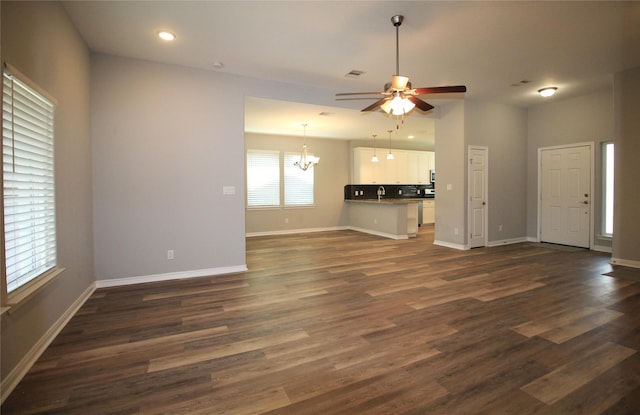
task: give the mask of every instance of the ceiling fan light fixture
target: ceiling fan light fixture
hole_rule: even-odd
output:
[[[539,89],[538,92],[542,97],[549,97],[553,95],[554,95],[558,88],[556,87],[547,87],[545,88]]]
[[[392,78],[391,87],[396,90],[403,90],[406,88],[409,81],[409,77],[398,75],[393,75]]]
[[[396,92],[394,95],[393,99],[385,101],[384,103],[380,105],[380,108],[387,113],[398,116],[406,114],[410,112],[415,106],[415,104],[405,97],[402,97],[400,93]]]

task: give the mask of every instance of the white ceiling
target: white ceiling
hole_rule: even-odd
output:
[[[400,29],[400,73],[410,77],[414,87],[421,87],[465,84],[468,90],[463,98],[489,101],[524,107],[581,95],[610,86],[613,72],[640,66],[640,2],[571,2],[515,1],[511,2],[455,1],[65,1],[63,6],[92,51],[266,79],[328,88],[334,92],[380,91],[395,71],[395,29],[390,21],[391,15],[402,14],[406,18]],[[307,135],[335,138],[366,138],[374,132],[385,135],[394,122],[381,112],[364,114],[344,107],[363,108],[374,101],[336,101],[335,108],[247,99],[246,118],[247,131],[268,133],[301,135],[302,127],[297,120],[313,117],[330,120],[307,130]],[[417,140],[432,139],[434,114],[423,115],[415,110],[406,119],[401,135],[415,134]],[[545,101],[537,95],[536,90],[549,85],[558,86],[558,93]],[[168,29],[178,36],[172,44],[157,40],[156,32]],[[435,106],[444,101],[443,96],[421,96]],[[366,73],[355,80],[344,75],[353,69]],[[213,62],[223,62],[223,68],[214,68]]]

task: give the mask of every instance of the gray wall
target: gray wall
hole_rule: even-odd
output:
[[[466,205],[465,201],[466,175],[465,113],[466,109],[464,101],[456,101],[440,107],[440,118],[436,119],[435,132],[435,163],[437,167],[436,181],[435,214],[435,243],[451,244],[460,247],[466,243]]]
[[[600,233],[601,221],[601,200],[602,196],[601,165],[601,143],[614,140],[614,117],[612,89],[607,89],[577,98],[554,101],[551,103],[534,107],[528,111],[527,175],[527,236],[531,238],[537,238],[538,219],[537,215],[538,175],[538,149],[544,147],[585,142],[594,142],[595,158],[594,182],[595,192],[593,200],[594,214],[594,229],[596,235]],[[597,245],[604,246],[609,242],[601,239],[597,241]]]
[[[615,153],[614,216],[614,235],[612,251],[612,260],[618,263],[640,267],[640,193],[639,189],[640,177],[640,118],[637,113],[640,106],[640,67],[614,75],[615,116],[615,132],[614,149]]]
[[[515,107],[492,103],[467,100],[465,104],[465,137],[466,145],[488,146],[488,222],[486,226],[489,242],[524,238],[526,234],[526,190],[527,114],[526,110]],[[501,224],[503,231],[498,231]],[[468,170],[468,163],[464,164]]]
[[[254,134],[245,134],[246,149],[279,150],[283,152],[299,152],[303,143],[306,142],[310,151],[316,156],[320,157],[320,163],[314,167],[315,206],[302,208],[287,208],[247,209],[246,216],[246,231],[249,235],[262,233],[283,232],[306,229],[313,230],[341,227],[348,225],[347,211],[344,200],[343,186],[349,183],[350,150],[348,141],[331,139],[322,139],[307,137],[284,137]]]
[[[275,82],[99,54],[93,54],[91,75],[94,198],[95,258],[96,280],[103,281],[122,278],[155,276],[180,272],[212,272],[245,265],[245,168],[244,97],[248,95],[259,97],[327,105],[334,102],[333,92],[326,89],[288,85]],[[235,186],[235,195],[223,195],[223,186]],[[166,260],[169,249],[175,252],[175,260]],[[344,183],[336,177],[335,187],[342,187]]]
[[[12,2],[2,1],[2,61],[10,63],[58,100],[55,115],[55,151],[56,205],[59,265],[66,268],[57,280],[11,313],[2,315],[1,348],[2,352],[1,373],[4,380],[40,339],[93,283],[93,252],[91,167],[90,112],[90,56],[87,48],[70,22],[60,3]]]

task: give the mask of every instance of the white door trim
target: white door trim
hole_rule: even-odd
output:
[[[537,242],[541,242],[541,232],[542,208],[541,203],[542,193],[542,188],[541,184],[542,178],[542,171],[541,167],[542,157],[542,151],[549,150],[582,147],[589,147],[590,159],[590,192],[591,198],[589,240],[589,249],[593,248],[595,239],[594,224],[595,185],[594,181],[595,175],[595,156],[594,152],[595,144],[594,142],[582,142],[570,144],[542,147],[538,148],[537,173],[537,184],[538,188],[537,193],[537,222],[536,226],[537,234]]]
[[[483,211],[484,231],[484,247],[488,246],[488,218],[489,200],[488,187],[489,165],[489,149],[487,146],[469,145],[467,151],[467,158],[468,162],[467,167],[467,185],[466,189],[467,215],[467,248],[471,248],[470,234],[472,227],[472,205],[470,201],[471,197],[471,192],[469,184],[470,184],[472,171],[470,167],[472,150],[479,150],[483,151],[485,156],[484,171],[484,177],[485,203]]]

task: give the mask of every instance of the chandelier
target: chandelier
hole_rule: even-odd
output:
[[[319,158],[308,154],[308,151],[306,143],[304,143],[301,152],[300,157],[293,165],[298,167],[302,170],[305,171],[311,167],[315,166],[319,162]],[[302,124],[304,131],[304,137],[306,142],[306,128],[307,124]]]

